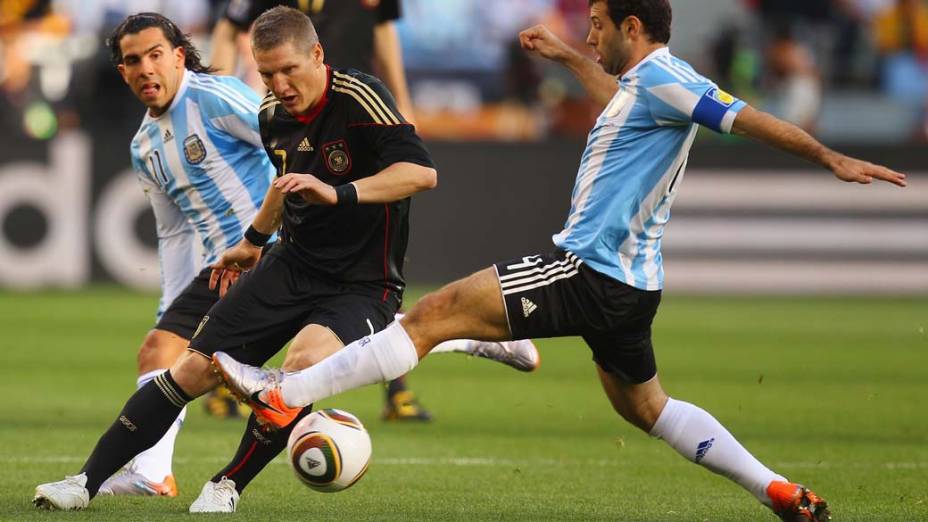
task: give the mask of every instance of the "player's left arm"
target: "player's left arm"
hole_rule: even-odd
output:
[[[380,23],[374,27],[374,64],[378,74],[392,93],[396,101],[397,108],[408,122],[414,123],[413,109],[405,74],[400,44],[395,24],[392,20]]]
[[[810,161],[830,170],[842,181],[869,184],[875,179],[882,180],[902,187],[906,186],[905,175],[882,166],[847,156],[828,148],[799,127],[750,106],[745,106],[737,115],[732,126],[732,132],[739,135],[751,137],[769,145]]]
[[[388,203],[404,199],[416,193],[431,189],[437,186],[437,171],[432,167],[409,162],[398,162],[390,165],[376,174],[339,187],[334,187],[323,182],[310,174],[291,173],[277,179],[273,183],[275,188],[284,194],[291,193],[299,193],[309,203],[321,205],[331,205],[351,203],[363,204],[376,203]]]

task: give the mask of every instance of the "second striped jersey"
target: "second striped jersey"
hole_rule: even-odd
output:
[[[200,270],[216,260],[223,251],[239,242],[260,207],[274,175],[274,168],[261,145],[257,113],[260,99],[249,87],[236,78],[197,73],[187,70],[169,109],[156,118],[147,113],[131,144],[131,160],[155,213],[162,276],[162,299],[159,313],[164,310]],[[195,255],[195,236],[202,246],[202,258]]]
[[[730,132],[737,114],[746,104],[721,90],[686,63],[672,56],[666,46],[655,51],[618,79],[618,90],[591,130],[581,161],[572,196],[572,204],[564,229],[553,238],[555,245],[573,253],[595,270],[639,289],[656,290],[663,288],[663,269],[661,247],[664,227],[670,218],[670,209],[679,189],[693,142],[700,124],[723,134]]]

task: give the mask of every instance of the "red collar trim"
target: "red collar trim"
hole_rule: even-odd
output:
[[[304,124],[309,124],[320,114],[327,104],[329,99],[329,93],[331,86],[331,78],[332,74],[330,65],[326,65],[326,73],[327,77],[325,90],[319,103],[305,114],[301,114],[294,116],[298,121]]]

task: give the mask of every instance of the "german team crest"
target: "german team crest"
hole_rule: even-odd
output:
[[[202,162],[206,156],[206,150],[204,144],[197,134],[192,134],[183,141],[185,157],[188,163],[196,165]]]
[[[351,160],[348,149],[347,144],[344,140],[340,140],[323,145],[323,154],[325,158],[326,165],[330,172],[335,175],[342,175],[348,172],[351,168]]]

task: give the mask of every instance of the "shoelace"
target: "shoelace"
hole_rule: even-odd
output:
[[[218,502],[228,498],[230,503],[234,503],[234,497],[233,492],[236,490],[233,482],[224,477],[216,485],[213,489],[212,496],[214,501]]]

